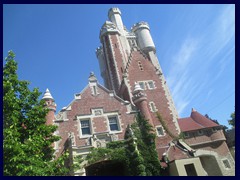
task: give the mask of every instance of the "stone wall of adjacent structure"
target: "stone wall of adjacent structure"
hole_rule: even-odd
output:
[[[202,165],[199,158],[197,157],[193,158],[183,159],[172,161],[174,162],[169,163],[169,171],[172,177],[173,176],[187,176],[187,171],[186,173],[185,165],[193,164],[194,167],[196,171],[197,176],[207,176],[207,174]]]
[[[203,142],[205,143],[217,141],[222,140],[226,140],[226,139],[222,130],[215,130],[212,128],[208,128],[199,130],[193,131],[186,132],[185,133],[184,132],[185,138],[184,136],[186,142],[191,145],[196,145]],[[188,136],[186,136],[186,133],[187,133]]]
[[[203,129],[203,134],[200,135],[198,131],[192,131],[189,138],[185,138],[185,142],[189,145],[194,149],[196,150],[196,154],[195,155],[207,161],[208,162],[203,164],[205,164],[205,168],[209,168],[209,174],[212,175],[222,175],[227,176],[231,175],[231,176],[235,175],[235,162],[232,156],[226,143],[224,135],[222,130],[213,131],[212,127],[207,129]],[[228,160],[230,168],[226,167],[225,166],[223,162]],[[219,173],[217,168],[215,168],[215,166],[219,166],[221,173]]]

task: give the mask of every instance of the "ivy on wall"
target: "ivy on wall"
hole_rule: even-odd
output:
[[[95,148],[87,155],[86,159],[89,165],[105,160],[112,160],[124,164],[125,175],[134,176],[156,176],[160,175],[160,170],[161,168],[156,149],[155,140],[155,135],[153,132],[153,127],[139,114],[138,114],[135,122],[129,127],[132,132],[131,134],[126,134],[124,141],[116,141],[108,143],[106,148]]]
[[[165,122],[160,113],[158,112],[156,113],[157,117],[157,118],[166,132],[172,139],[176,141],[180,139],[183,139],[184,137],[182,133],[181,133],[177,136],[172,133],[168,128],[168,127]]]

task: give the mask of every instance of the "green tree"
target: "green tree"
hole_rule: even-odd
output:
[[[235,110],[231,115],[231,117],[230,115],[231,119],[227,121],[230,123],[228,124],[234,127],[235,129]]]
[[[38,99],[41,94],[36,87],[32,91],[28,88],[29,82],[18,79],[17,70],[17,63],[14,59],[16,55],[10,50],[6,58],[6,62],[3,68],[3,139],[4,165],[4,175],[25,176],[63,175],[67,174],[68,170],[64,165],[67,155],[66,153],[58,159],[54,159],[54,150],[52,144],[56,141],[60,139],[58,136],[53,135],[53,133],[57,127],[52,125],[45,125],[46,120],[45,118],[48,110],[44,105],[44,101]]]

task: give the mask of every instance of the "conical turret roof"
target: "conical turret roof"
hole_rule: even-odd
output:
[[[144,90],[140,87],[139,83],[135,82],[134,89],[134,91],[132,92],[140,91]]]
[[[47,88],[44,94],[42,99],[53,99],[53,98],[48,88]]]

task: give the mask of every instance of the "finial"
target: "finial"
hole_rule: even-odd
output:
[[[88,80],[91,82],[96,82],[97,80],[97,79],[94,74],[94,72],[90,72],[90,75]]]
[[[44,94],[42,99],[53,99],[53,98],[48,88],[47,88]]]
[[[193,108],[192,108],[192,112],[198,112]]]

